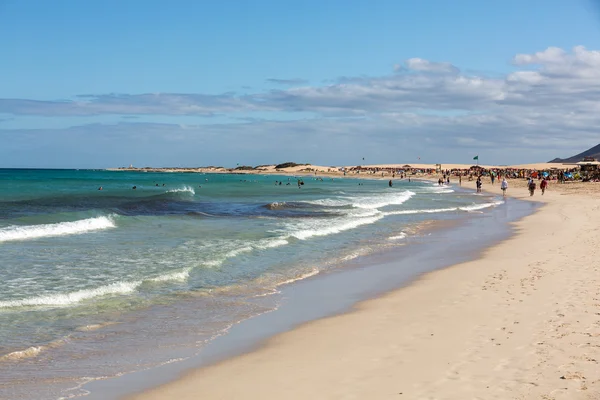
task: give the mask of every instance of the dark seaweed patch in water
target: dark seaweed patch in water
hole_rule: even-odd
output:
[[[43,214],[70,212],[95,211],[108,212],[126,216],[149,216],[186,215],[194,217],[264,217],[287,218],[323,218],[344,215],[339,213],[340,207],[331,207],[302,202],[275,202],[266,204],[237,202],[224,202],[218,201],[206,202],[194,201],[194,195],[188,192],[170,192],[148,195],[144,193],[133,193],[129,191],[126,195],[120,196],[101,194],[97,195],[59,196],[9,202],[0,202],[0,218],[4,219]]]
[[[150,215],[170,213],[176,210],[181,211],[186,208],[185,204],[194,204],[190,199],[191,195],[186,192],[169,192],[147,196],[136,194],[131,194],[127,196],[101,195],[89,196],[91,195],[60,196],[5,202],[0,202],[0,218],[5,219],[31,215],[65,212],[75,212],[93,210],[107,210],[124,215]]]

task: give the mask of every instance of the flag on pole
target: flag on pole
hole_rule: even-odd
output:
[[[478,158],[479,160],[478,155],[474,157],[473,156],[473,160],[478,160]]]

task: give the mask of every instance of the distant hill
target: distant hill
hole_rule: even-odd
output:
[[[575,163],[583,160],[584,157],[593,157],[598,160],[600,160],[600,143],[598,145],[587,150],[581,153],[565,159],[557,158],[554,159],[548,162],[550,163]]]

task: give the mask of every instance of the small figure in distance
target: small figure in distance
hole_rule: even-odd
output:
[[[548,182],[544,176],[540,184],[540,188],[542,192],[542,195],[544,195],[546,189],[548,184]]]
[[[536,183],[534,179],[530,178],[530,180],[528,186],[530,194],[530,196],[533,196],[536,188]]]
[[[503,179],[501,183],[501,189],[503,193],[503,197],[506,197],[506,191],[508,187],[508,183],[505,176]]]
[[[102,189],[103,191],[103,187],[101,186],[97,189],[101,191]]]
[[[132,189],[132,190],[136,190],[137,188],[137,186],[133,186]]]

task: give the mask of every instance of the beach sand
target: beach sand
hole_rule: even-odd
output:
[[[280,169],[276,169],[276,165],[272,164],[262,166],[247,170],[243,169],[239,170],[229,168],[217,167],[177,168],[112,168],[107,170],[116,171],[187,173],[214,173],[257,174],[294,175],[311,175],[316,172],[319,175],[336,176],[343,176],[342,167],[349,171],[347,176],[354,177],[358,176],[363,177],[367,175],[364,171],[362,175],[350,170],[358,166],[324,166],[308,164]],[[483,168],[490,169],[495,168],[534,169],[539,170],[562,169],[570,169],[576,166],[573,164],[549,163],[535,163],[531,164],[525,164],[505,166],[479,165]],[[411,163],[413,164],[365,164],[363,168],[403,170],[405,165],[410,165],[410,168],[424,170],[431,169],[435,170],[438,164]],[[467,170],[475,164],[439,164],[443,170],[450,169],[458,169]],[[391,176],[392,172],[384,172],[384,176]]]
[[[131,397],[135,399],[380,399],[396,398],[419,399],[600,399],[600,184],[551,184],[545,196],[539,191],[530,199],[522,181],[511,180],[509,190],[511,196],[545,202],[538,211],[515,224],[516,233],[509,239],[485,251],[479,259],[427,274],[409,286],[357,305],[352,312],[312,322],[270,339],[259,349],[205,368],[192,371],[173,382]],[[499,182],[494,187],[486,180],[484,190],[500,193]],[[463,182],[463,187],[474,188],[474,182]]]

